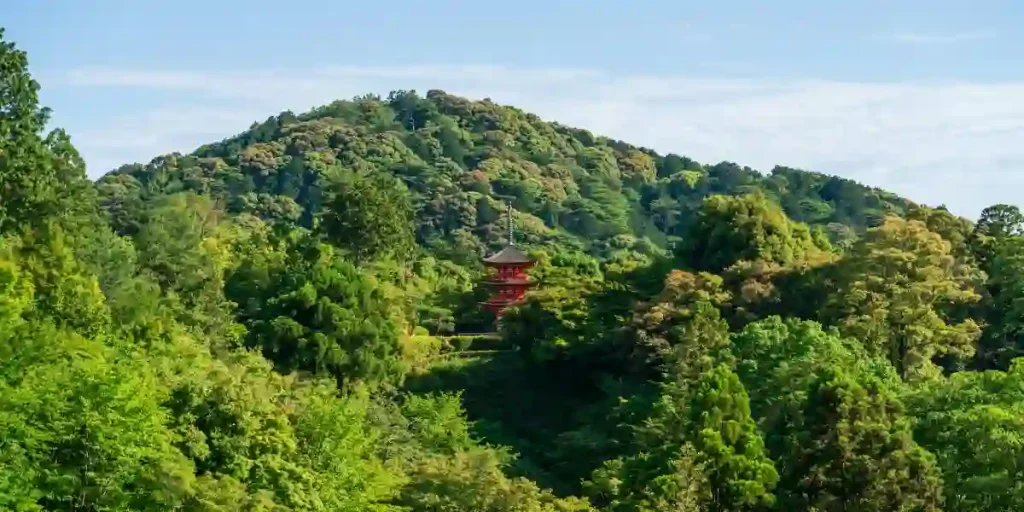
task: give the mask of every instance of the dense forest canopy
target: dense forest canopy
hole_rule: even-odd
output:
[[[1024,261],[1024,214],[1010,204],[988,207],[975,223],[839,177],[777,166],[768,175],[728,162],[707,165],[553,123],[511,107],[429,91],[343,99],[303,114],[281,113],[221,142],[115,169],[92,183],[67,133],[50,131],[25,54],[0,34],[0,510],[416,511],[1024,511]],[[463,335],[489,329],[480,257],[501,248],[507,238],[506,204],[511,204],[517,244],[537,260],[535,289],[506,315],[495,335]]]

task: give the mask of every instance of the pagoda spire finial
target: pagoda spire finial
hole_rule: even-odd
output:
[[[514,246],[514,228],[512,212],[513,211],[512,206],[510,200],[507,204],[508,226],[508,241],[510,246]]]

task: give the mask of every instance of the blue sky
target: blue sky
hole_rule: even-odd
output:
[[[244,130],[250,123],[289,108],[296,111],[365,92],[432,88],[517,105],[545,117],[664,151],[673,151],[707,162],[730,160],[766,171],[777,163],[849,177],[972,217],[983,207],[994,202],[1024,203],[1018,199],[1024,180],[1024,34],[1024,1],[871,0],[854,2],[756,1],[557,1],[480,2],[216,1],[51,0],[43,2],[6,2],[0,9],[6,37],[28,51],[33,73],[43,85],[42,101],[55,110],[54,123],[69,130],[95,177],[122,163],[146,160],[169,151],[185,151]]]

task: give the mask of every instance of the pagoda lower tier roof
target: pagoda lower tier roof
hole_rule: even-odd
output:
[[[529,279],[491,279],[484,282],[487,284],[494,286],[526,287],[537,285],[537,282]]]
[[[486,301],[480,303],[483,304],[499,305],[502,304],[511,304],[520,303],[524,299],[514,298],[492,297]]]

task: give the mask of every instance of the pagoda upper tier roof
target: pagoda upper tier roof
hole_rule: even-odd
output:
[[[497,253],[482,260],[486,263],[493,264],[520,264],[533,263],[534,261],[516,247],[509,245]]]

